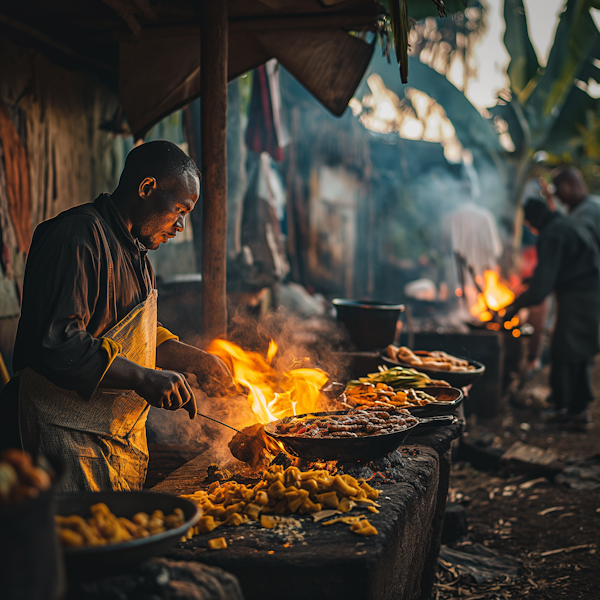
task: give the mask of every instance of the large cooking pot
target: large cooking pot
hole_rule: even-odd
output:
[[[351,342],[360,350],[382,349],[393,342],[396,330],[396,325],[401,313],[404,309],[404,305],[381,302],[341,299],[332,300],[337,312],[337,320],[345,326],[349,333]]]

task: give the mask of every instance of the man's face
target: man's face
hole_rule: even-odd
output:
[[[163,188],[159,187],[153,178],[147,178],[139,185],[139,196],[141,201],[132,226],[131,233],[133,237],[138,239],[148,250],[156,250],[161,243],[166,243],[178,233],[183,231],[185,226],[185,217],[194,207],[199,196],[199,181],[197,175],[187,171],[179,180]]]
[[[564,179],[554,183],[555,187],[555,194],[560,200],[564,205],[570,206],[574,202],[577,195],[577,191],[574,186],[572,182]]]

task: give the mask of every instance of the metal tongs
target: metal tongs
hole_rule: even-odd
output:
[[[214,418],[199,412],[196,412],[196,415],[205,418],[223,426],[233,430],[234,431],[238,433],[242,433],[243,435],[247,435],[242,432],[234,427],[230,425],[220,421]],[[253,436],[248,436],[251,437]]]

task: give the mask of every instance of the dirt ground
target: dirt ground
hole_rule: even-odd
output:
[[[518,472],[513,469],[493,472],[477,471],[469,463],[457,462],[453,468],[448,500],[465,505],[468,520],[469,534],[463,542],[452,546],[459,550],[473,543],[480,543],[500,553],[518,558],[522,561],[520,576],[516,581],[501,580],[476,586],[469,576],[459,574],[455,568],[439,568],[436,600],[460,598],[474,600],[520,598],[552,600],[600,599],[600,491],[576,491],[553,482],[552,476],[530,487],[526,482],[538,479],[540,474]],[[523,407],[517,408],[506,402],[500,417],[484,423],[470,419],[471,435],[486,430],[494,434],[493,446],[507,449],[517,441],[556,451],[563,457],[600,454],[600,361],[596,361],[594,372],[595,401],[591,407],[594,419],[593,428],[584,433],[560,432],[555,426],[543,425],[539,413],[539,402],[534,402],[534,409]],[[540,396],[547,386],[548,370],[544,369],[527,384]]]

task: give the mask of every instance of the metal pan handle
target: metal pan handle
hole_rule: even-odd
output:
[[[450,415],[439,415],[441,416],[426,417],[420,418],[416,428],[421,428],[425,429],[434,428],[453,425],[458,421],[457,417]]]

